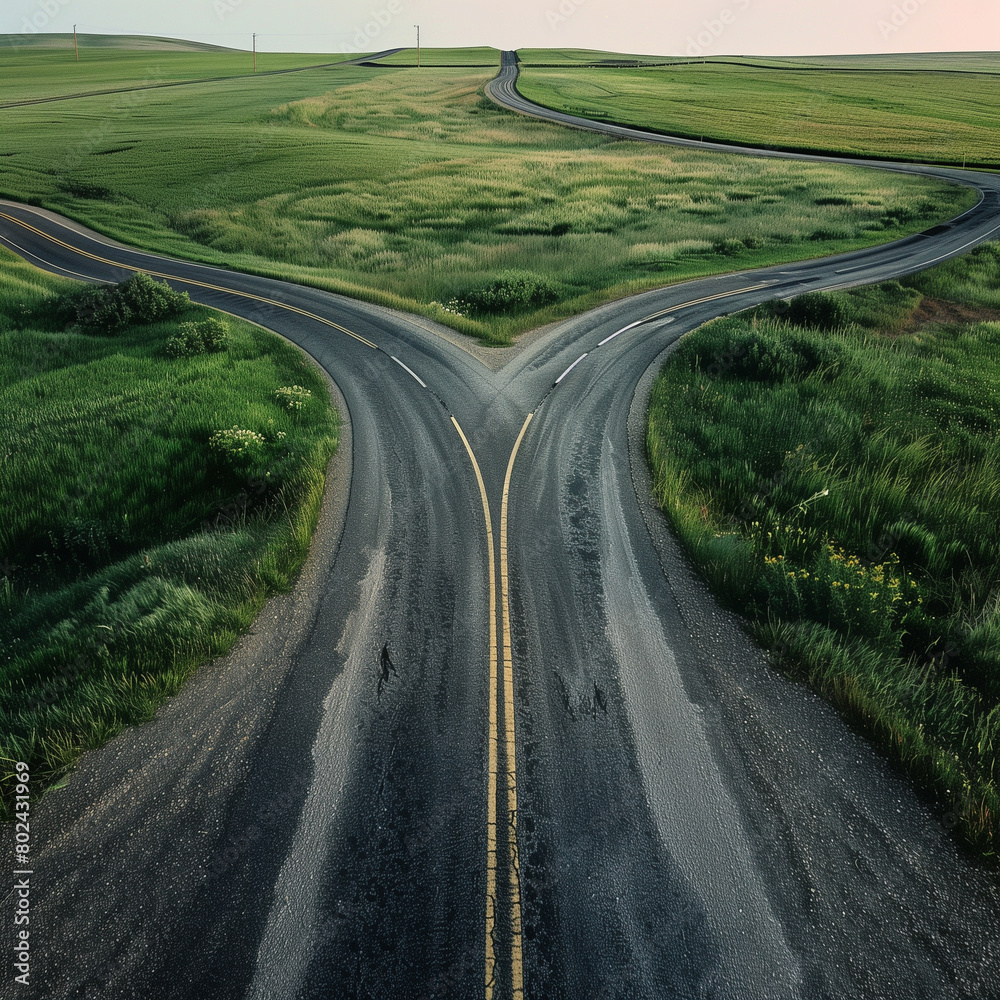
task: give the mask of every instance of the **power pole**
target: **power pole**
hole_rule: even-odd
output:
[[[413,25],[416,29],[417,35],[417,68],[421,67],[420,66],[420,25]]]
[[[256,33],[253,33],[253,73],[256,74]]]
[[[79,54],[77,36],[77,26],[75,23],[73,27],[74,37],[74,45],[76,57],[76,61],[79,62]]]

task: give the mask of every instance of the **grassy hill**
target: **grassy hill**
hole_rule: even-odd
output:
[[[937,69],[878,71],[860,67],[868,62],[860,59],[856,69],[806,69],[788,64],[776,69],[709,60],[638,69],[597,67],[549,68],[526,66],[519,87],[525,96],[547,107],[602,120],[638,125],[693,139],[707,138],[775,148],[991,167],[1000,166],[1000,132],[993,109],[1000,105],[1000,77],[997,72],[953,73]],[[925,64],[938,66],[943,57],[934,57]]]
[[[38,791],[59,778],[83,751],[101,745],[126,726],[146,720],[200,663],[227,650],[251,623],[269,593],[287,586],[304,558],[319,509],[327,462],[337,443],[337,416],[330,404],[325,382],[297,349],[261,328],[180,301],[177,314],[151,319],[134,313],[114,330],[81,323],[76,303],[82,286],[43,273],[0,249],[0,397],[5,455],[0,473],[0,720],[0,817],[10,805],[10,761],[28,762]],[[173,337],[213,319],[224,332],[207,352],[174,351]],[[301,409],[290,410],[277,390],[297,385],[308,391]]]

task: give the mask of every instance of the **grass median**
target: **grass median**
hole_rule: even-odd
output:
[[[974,193],[939,181],[838,166],[725,156],[620,142],[501,111],[482,95],[493,68],[374,68],[342,66],[232,82],[217,82],[8,109],[0,139],[0,192],[44,205],[125,242],[160,252],[306,283],[428,316],[494,344],[508,343],[520,332],[625,295],[689,278],[862,248],[927,228],[971,206]]]
[[[84,751],[98,747],[127,726],[147,720],[202,662],[226,652],[254,619],[268,594],[287,588],[304,558],[319,511],[327,464],[337,445],[337,419],[321,374],[293,346],[257,327],[181,301],[176,315],[148,323],[136,310],[96,309],[74,283],[48,276],[0,250],[0,406],[4,460],[0,467],[0,571],[0,815],[9,816],[13,762],[26,762],[40,789],[58,781]]]
[[[995,754],[1000,742],[1000,566],[1000,365],[1000,244],[992,244],[918,276],[851,291],[809,295],[712,322],[687,338],[661,372],[652,396],[647,443],[658,499],[697,566],[722,598],[746,615],[752,631],[790,675],[808,682],[900,765],[937,804],[945,820],[975,852],[995,863],[1000,842],[1000,796]]]

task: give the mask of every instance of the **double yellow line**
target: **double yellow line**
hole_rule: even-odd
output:
[[[487,877],[485,927],[485,1000],[493,1000],[496,987],[497,955],[496,941],[497,915],[498,848],[499,832],[506,823],[510,915],[510,982],[514,1000],[524,1000],[523,945],[519,857],[517,839],[517,795],[514,690],[510,610],[508,554],[508,515],[510,484],[516,457],[533,415],[529,413],[522,426],[509,457],[501,498],[499,556],[499,630],[497,620],[497,557],[490,506],[484,480],[473,449],[455,417],[451,419],[467,451],[478,482],[486,526],[489,562],[489,662],[490,666],[487,816]],[[500,734],[498,716],[500,670],[502,666],[506,802],[498,796],[500,780],[499,759]],[[505,818],[501,819],[501,808],[505,809]]]
[[[523,938],[519,853],[517,839],[517,789],[514,691],[508,559],[508,518],[510,485],[516,458],[534,413],[528,413],[509,456],[501,498],[498,553],[494,537],[493,521],[485,482],[475,452],[457,419],[452,415],[451,420],[466,449],[478,483],[486,530],[489,565],[489,715],[487,813],[487,856],[485,918],[485,956],[484,983],[486,1000],[493,1000],[496,992],[498,959],[496,935],[498,916],[497,895],[499,862],[498,847],[504,824],[507,830],[510,954],[509,976],[513,1000],[524,1000]],[[644,318],[638,325],[687,307],[765,287],[768,282],[748,287],[715,294],[675,305]],[[500,759],[499,692],[501,673],[503,690],[504,750],[506,803],[500,799]],[[496,574],[499,563],[499,602]],[[500,812],[506,806],[505,818]]]
[[[378,349],[376,344],[337,323],[319,315],[287,303],[224,286],[126,264],[85,251],[53,236],[40,229],[4,212],[0,212],[0,217],[76,254],[103,264],[135,272],[141,271],[153,277],[172,280],[195,287],[216,291],[279,308],[302,316],[330,327],[373,349]],[[91,280],[89,276],[60,267],[62,271],[84,279]]]
[[[757,284],[729,291],[717,293],[671,306],[648,316],[639,321],[639,324],[645,324],[665,315],[672,313],[684,308],[737,295],[748,292],[759,290],[770,285],[772,281],[764,281]]]

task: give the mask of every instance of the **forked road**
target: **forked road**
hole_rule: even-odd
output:
[[[833,259],[700,280],[620,301],[560,324],[495,372],[417,320],[312,289],[131,251],[36,209],[0,203],[0,242],[48,270],[114,281],[139,268],[166,277],[196,300],[257,321],[301,345],[335,378],[350,412],[353,462],[343,535],[312,581],[319,601],[277,656],[262,656],[238,687],[209,667],[151,723],[90,757],[65,791],[51,796],[34,813],[33,984],[16,994],[6,976],[2,996],[186,998],[410,997],[655,998],[984,998],[996,996],[1000,973],[1000,894],[993,879],[959,857],[945,830],[894,774],[817,699],[779,679],[688,570],[646,497],[643,389],[665,349],[704,320],[779,296],[912,272],[994,235],[1000,225],[997,177],[919,167],[979,186],[979,207],[933,234]],[[492,95],[520,110],[564,120],[523,102],[512,85],[517,69],[508,56]]]

